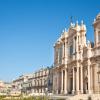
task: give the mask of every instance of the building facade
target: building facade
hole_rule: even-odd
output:
[[[21,95],[23,91],[23,84],[28,81],[28,80],[31,76],[31,74],[26,74],[28,75],[23,75],[18,77],[17,79],[13,80],[12,84],[10,85],[12,85],[11,94],[12,95]]]
[[[28,95],[45,95],[46,93],[50,93],[52,92],[53,80],[53,72],[52,68],[46,67],[48,68],[42,68],[39,70],[30,74],[23,75],[18,78],[14,80],[13,79],[12,85],[12,89],[11,94],[14,95],[21,95],[19,94]]]
[[[99,13],[96,17],[96,18],[93,23],[94,31],[94,43],[91,42],[86,40],[86,35],[87,31],[86,26],[82,20],[80,26],[77,21],[76,24],[72,23],[68,29],[68,30],[65,29],[60,37],[54,45],[54,57],[53,80],[53,93],[58,94],[72,94],[95,93],[100,93],[100,15]]]
[[[52,79],[54,78],[48,76],[51,76],[51,69],[49,68],[43,68],[41,69],[36,72],[34,72],[32,77],[28,79],[28,83],[30,83],[30,85],[27,85],[31,87],[29,88],[32,94],[35,95],[42,95],[47,93],[45,92],[52,92],[52,81],[53,83]]]
[[[9,95],[11,90],[11,84],[6,82],[4,82],[0,80],[0,95]]]

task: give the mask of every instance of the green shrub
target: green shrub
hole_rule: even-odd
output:
[[[17,99],[15,98],[17,97],[12,97],[9,99],[5,99],[5,96],[0,96],[0,100],[43,100],[48,100],[47,97],[43,96],[39,96],[33,97],[23,98],[22,96],[18,97],[17,98]]]

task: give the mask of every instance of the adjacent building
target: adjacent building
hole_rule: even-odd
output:
[[[28,80],[30,84],[31,85],[27,85],[30,86],[29,90],[30,88],[30,93],[32,93],[34,95],[42,95],[46,93],[46,92],[50,93],[48,92],[52,92],[52,81],[53,83],[52,79],[54,78],[50,77],[52,73],[53,76],[53,74],[51,68],[47,67],[48,68],[42,68],[39,70],[33,73],[33,76],[30,78]]]
[[[0,95],[9,95],[11,90],[11,84],[3,81],[0,81]]]
[[[87,31],[85,23],[82,20],[80,25],[77,20],[76,24],[72,23],[70,25],[67,31],[66,28],[62,33],[60,37],[54,45],[54,59],[53,78],[53,93],[58,94],[80,94],[87,93],[85,94],[96,93],[100,93],[100,15],[99,13],[96,17],[96,18],[93,23],[94,33],[94,43],[86,40],[86,35]]]
[[[22,93],[23,89],[23,83],[27,82],[29,77],[31,77],[31,74],[25,74],[27,75],[23,75],[14,80],[13,80],[12,84],[11,95],[20,95]]]
[[[52,68],[46,67],[48,68],[42,68],[39,70],[33,73],[29,74],[23,75],[16,79],[12,82],[12,89],[11,94],[14,95],[18,95],[22,94],[27,95],[45,95],[47,93],[52,93],[53,79],[53,72]]]

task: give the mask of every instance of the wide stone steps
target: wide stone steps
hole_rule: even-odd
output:
[[[68,96],[62,95],[54,95],[50,96],[50,99],[53,100],[61,100],[59,99],[64,100],[100,100],[100,94],[90,94],[92,95],[86,94],[81,94],[79,95],[73,95],[75,96],[71,95],[66,95]]]

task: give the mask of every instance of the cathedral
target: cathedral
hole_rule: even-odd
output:
[[[94,33],[94,43],[86,40],[86,35],[87,31],[85,23],[82,20],[80,25],[79,23],[78,25],[78,21],[74,24],[75,23],[71,23],[69,28],[64,30],[59,38],[54,45],[54,59],[53,78],[53,93],[56,94],[74,94],[72,95],[79,94],[83,94],[100,93],[100,14],[98,14],[95,19],[93,23]]]

